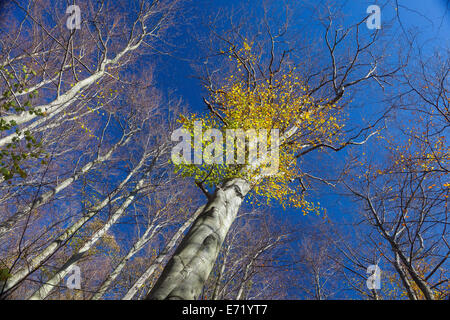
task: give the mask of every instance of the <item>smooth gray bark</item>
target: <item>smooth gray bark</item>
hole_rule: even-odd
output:
[[[178,247],[175,253],[169,261],[155,285],[146,298],[159,300],[168,299],[175,299],[192,300],[198,298],[202,291],[203,287],[211,272],[225,238],[235,218],[245,196],[249,191],[251,187],[247,180],[236,178],[227,181],[218,187],[206,206]]]
[[[145,283],[155,271],[158,266],[168,257],[169,253],[175,246],[177,242],[184,232],[193,222],[199,215],[205,206],[201,206],[177,231],[172,237],[162,252],[158,256],[155,260],[146,270],[133,285],[122,299],[123,300],[131,300],[135,296],[138,291]]]

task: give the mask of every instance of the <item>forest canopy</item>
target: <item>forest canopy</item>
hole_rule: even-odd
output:
[[[448,201],[450,191],[449,104],[449,55],[450,7],[447,1],[389,0],[379,4],[368,1],[226,1],[152,0],[84,1],[14,0],[0,3],[0,299],[63,300],[197,300],[280,300],[285,299],[450,300]]]

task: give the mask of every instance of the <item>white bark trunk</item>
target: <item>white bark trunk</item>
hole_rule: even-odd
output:
[[[175,246],[178,240],[184,232],[193,222],[199,215],[205,206],[201,206],[177,231],[172,237],[162,252],[161,252],[156,259],[146,270],[128,291],[122,300],[131,300],[136,294],[140,288],[144,285],[147,280],[154,272],[159,265],[168,257],[169,253]]]
[[[218,187],[210,200],[187,234],[178,247],[175,253],[168,263],[160,277],[146,299],[175,299],[192,300],[197,298],[201,293],[203,287],[213,267],[227,233],[236,216],[243,199],[250,189],[250,184],[242,179],[236,178],[225,182],[222,186]]]
[[[45,105],[37,106],[35,109],[42,112],[45,112],[47,115],[38,120],[38,125],[48,121],[55,116],[65,110],[73,103],[81,92],[96,82],[104,76],[104,68],[103,68],[87,78],[80,81],[64,94],[60,96],[50,103]],[[9,122],[13,120],[19,125],[28,123],[38,117],[35,113],[31,114],[28,112],[22,112],[21,114],[2,117],[2,120]],[[21,139],[25,136],[18,136],[15,132],[1,139],[0,140],[0,147],[12,142],[14,137]],[[33,129],[37,126],[32,124],[29,126],[24,126],[21,130],[28,130]]]
[[[26,263],[26,266],[16,272],[10,277],[7,280],[0,288],[4,294],[32,273],[44,263],[48,259],[89,220],[95,216],[98,212],[108,205],[111,201],[121,190],[136,173],[144,163],[142,162],[136,166],[118,186],[114,192],[105,198],[98,204],[89,209],[87,213],[82,218],[78,220],[65,230],[65,232],[56,239],[51,242],[44,250],[30,261]]]
[[[118,264],[114,269],[107,277],[98,290],[96,294],[93,295],[92,300],[98,300],[104,295],[111,284],[119,275],[129,260],[137,253],[152,239],[156,232],[161,227],[159,226],[150,225],[146,230],[142,236],[137,240],[133,246],[128,252],[126,256],[122,258]]]
[[[398,254],[395,254],[394,266],[406,291],[410,300],[417,300],[416,294],[415,294],[410,282],[404,269],[401,264],[400,258]]]
[[[100,163],[104,162],[110,159],[115,150],[120,147],[126,145],[130,141],[131,135],[123,136],[121,140],[112,147],[104,156],[98,155],[96,159],[85,164],[81,169],[76,172],[71,176],[55,186],[55,187],[42,195],[34,202],[21,209],[4,221],[0,223],[0,239],[7,233],[12,230],[17,223],[29,214],[30,214],[31,210],[34,210],[45,204],[52,198],[57,194],[62,191],[69,186],[81,176],[85,174],[90,170],[96,165]]]
[[[395,242],[395,245],[393,246],[393,250],[395,254],[399,256],[400,261],[404,264],[406,270],[409,274],[414,282],[422,292],[426,300],[435,300],[434,295],[432,290],[426,281],[424,281],[414,268],[412,265],[405,256],[403,252],[398,246]]]
[[[111,228],[124,213],[127,208],[133,201],[136,195],[144,186],[146,179],[142,178],[137,184],[135,188],[118,209],[112,214],[110,218],[101,229],[94,233],[89,240],[80,248],[78,252],[71,256],[67,262],[57,271],[55,275],[38,289],[29,299],[32,300],[40,300],[45,299],[54,287],[60,283],[69,271],[69,267],[79,261],[94,245],[99,239],[105,235],[107,231]]]
[[[38,116],[35,113],[31,114],[28,112],[23,112],[17,115],[8,115],[0,118],[7,122],[14,120],[19,125],[23,124],[24,126],[20,130],[31,130],[44,123],[65,110],[73,103],[77,100],[78,96],[84,91],[96,83],[105,76],[107,66],[117,64],[123,56],[139,48],[143,41],[142,36],[134,45],[130,43],[112,59],[105,58],[99,65],[98,69],[93,74],[77,83],[65,93],[59,96],[54,100],[47,104],[35,107],[35,109],[46,113],[46,116],[36,120]],[[23,139],[23,135],[18,136],[15,132],[1,139],[0,140],[0,147],[12,142],[14,137],[19,139]],[[24,125],[34,120],[35,121],[27,125]]]

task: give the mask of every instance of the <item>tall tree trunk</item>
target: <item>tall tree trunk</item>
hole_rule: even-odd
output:
[[[160,229],[161,226],[155,226],[151,225],[153,226],[148,227],[144,233],[143,236],[138,239],[133,246],[128,252],[126,256],[122,258],[118,264],[111,273],[108,274],[108,275],[101,285],[97,292],[92,296],[91,300],[99,300],[106,292],[109,287],[112,283],[118,276],[121,272],[129,260],[145,246],[154,236],[156,231]]]
[[[206,206],[178,247],[174,255],[170,260],[153,288],[146,298],[159,300],[166,299],[196,299],[201,293],[203,287],[210,274],[229,229],[236,217],[237,213],[244,198],[250,189],[250,184],[245,180],[238,178],[234,178],[227,181],[218,187]]]
[[[409,274],[411,277],[413,281],[418,287],[423,294],[426,300],[435,300],[434,295],[432,290],[426,281],[425,282],[417,272],[412,264],[407,258],[403,252],[398,246],[396,242],[394,246],[393,245],[393,250],[395,254],[399,256],[400,260],[404,265],[406,270]]]
[[[99,63],[96,70],[89,76],[79,81],[72,87],[63,94],[57,96],[54,100],[49,103],[35,107],[36,110],[47,113],[46,117],[39,117],[36,113],[23,112],[19,114],[5,115],[7,116],[0,117],[0,119],[9,123],[11,121],[15,121],[17,125],[23,125],[21,131],[32,130],[41,125],[46,123],[50,123],[52,118],[61,113],[74,103],[84,91],[93,86],[107,74],[107,66],[115,66],[119,64],[124,56],[138,49],[144,41],[145,35],[140,35],[137,39],[132,37],[124,48],[116,54],[114,58],[110,59],[103,55],[102,59]],[[15,132],[4,137],[0,138],[0,148],[16,139],[23,139],[24,135],[19,135]]]
[[[71,266],[82,259],[87,252],[91,249],[98,240],[102,238],[124,213],[128,207],[134,200],[137,194],[144,186],[146,179],[145,177],[139,181],[134,189],[122,204],[111,216],[102,228],[93,234],[89,240],[81,247],[77,253],[73,254],[65,264],[57,271],[55,275],[40,287],[29,299],[32,300],[41,300],[46,298],[51,291],[68,273]]]
[[[76,221],[57,238],[52,241],[44,250],[28,262],[27,262],[25,266],[14,273],[6,281],[6,282],[0,285],[0,290],[1,296],[5,295],[28,276],[36,270],[58,250],[86,223],[105,207],[112,202],[112,200],[122,189],[137,172],[144,162],[143,159],[127,176],[114,191],[113,193],[107,196],[99,203],[88,209],[86,213],[83,217]]]
[[[223,254],[223,259],[221,267],[220,267],[219,271],[215,284],[212,296],[211,295],[211,300],[218,300],[219,293],[223,275],[224,274],[227,260],[229,251],[230,250],[230,246],[226,246],[225,250]]]
[[[80,177],[90,171],[93,167],[110,159],[114,152],[119,148],[127,144],[131,139],[134,132],[123,135],[119,142],[116,143],[106,154],[102,155],[98,153],[95,159],[87,163],[79,170],[78,170],[69,177],[59,183],[53,188],[40,196],[34,201],[18,211],[4,221],[0,222],[0,238],[13,229],[19,221],[26,217],[31,211],[36,209],[47,203],[56,195],[68,187]]]
[[[154,272],[159,265],[168,257],[169,253],[175,246],[178,240],[184,232],[197,218],[202,211],[205,206],[201,206],[177,231],[172,237],[162,252],[158,256],[156,259],[146,270],[133,285],[122,299],[123,300],[131,300],[136,294],[140,288],[144,285],[147,280]]]
[[[398,254],[395,254],[394,266],[400,278],[403,285],[404,286],[410,300],[417,300],[416,294],[415,294],[413,289],[404,269],[401,264],[400,258]]]

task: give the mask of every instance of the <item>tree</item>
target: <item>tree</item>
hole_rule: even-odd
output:
[[[449,151],[447,146],[448,110],[448,50],[419,45],[420,36],[408,31],[398,12],[404,8],[396,0],[383,5],[383,28],[367,29],[364,9],[358,18],[344,14],[349,5],[325,1],[318,4],[266,1],[260,6],[250,1],[236,12],[222,11],[172,0],[150,1],[89,1],[81,3],[81,30],[67,28],[67,3],[44,0],[11,1],[1,7],[0,24],[0,299],[273,299],[294,298],[323,300],[340,298],[385,299],[448,299],[448,246],[447,216]],[[184,86],[198,86],[193,82],[180,84],[182,74],[191,66],[204,88],[185,96],[193,108],[183,101]],[[382,289],[372,289],[367,285],[369,264],[381,267]],[[81,288],[72,289],[65,285],[73,268],[81,271]],[[211,20],[201,27],[201,16],[210,9],[214,10]],[[198,42],[183,49],[183,42],[192,41],[195,36]],[[195,107],[200,98],[204,103],[202,111]]]
[[[382,249],[381,243],[373,239],[372,244],[377,247],[381,255],[394,267],[397,278],[396,283],[401,282],[405,295],[410,299],[434,299],[448,295],[448,269],[446,263],[450,253],[450,249],[447,238],[447,220],[448,184],[445,179],[449,161],[449,157],[445,142],[445,136],[434,134],[440,131],[433,122],[421,117],[409,128],[403,129],[404,145],[398,143],[399,135],[394,139],[386,139],[388,151],[384,163],[369,166],[358,176],[359,186],[348,186],[349,190],[364,204],[365,222],[375,230],[386,244],[386,248]]]
[[[212,77],[207,77],[208,98],[205,102],[211,112],[206,116],[182,117],[180,121],[186,130],[192,128],[191,136],[202,135],[202,129],[198,129],[198,122],[205,129],[219,128],[223,134],[229,129],[256,130],[266,132],[276,128],[279,132],[279,140],[273,137],[269,145],[270,152],[275,152],[279,148],[278,174],[267,177],[267,168],[273,164],[249,157],[244,164],[231,165],[211,164],[211,158],[221,154],[216,146],[221,137],[217,133],[205,132],[207,143],[197,149],[194,141],[194,158],[199,160],[199,154],[203,154],[204,165],[200,167],[187,163],[178,163],[180,172],[186,176],[192,176],[208,198],[207,204],[179,246],[147,298],[152,299],[194,299],[199,296],[217,258],[221,247],[242,203],[249,192],[259,195],[268,201],[277,200],[283,204],[301,208],[306,212],[315,211],[314,206],[305,200],[306,185],[299,162],[308,153],[325,149],[338,151],[349,145],[362,144],[375,132],[368,132],[373,125],[362,129],[356,136],[348,138],[342,134],[342,107],[339,103],[344,94],[344,90],[350,90],[353,86],[372,78],[384,79],[393,75],[398,68],[377,75],[375,68],[368,68],[362,77],[359,68],[362,64],[356,64],[362,53],[368,50],[376,41],[376,31],[365,45],[359,43],[358,30],[363,21],[342,32],[335,31],[335,38],[329,39],[332,19],[330,16],[324,36],[332,67],[327,80],[315,88],[307,84],[293,64],[287,62],[291,51],[276,48],[284,29],[278,34],[273,33],[267,18],[263,22],[267,42],[257,41],[243,35],[234,33],[235,37],[217,37],[228,47],[219,51],[221,55],[229,58],[233,64],[230,74],[217,84]],[[351,32],[355,32],[357,49],[349,63],[337,67],[336,48]],[[249,139],[246,153],[252,154],[256,145],[255,140]],[[212,195],[207,190],[207,186],[216,188]],[[355,141],[359,136],[365,136],[361,142]],[[323,89],[328,85],[328,98]]]

